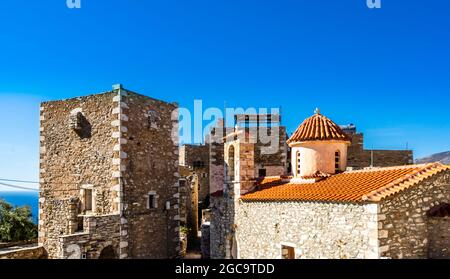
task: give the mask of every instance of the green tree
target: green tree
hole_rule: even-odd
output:
[[[15,207],[8,203],[0,199],[0,241],[6,242],[19,241],[29,240],[37,238],[37,225],[33,223],[32,216],[31,208],[29,206]]]

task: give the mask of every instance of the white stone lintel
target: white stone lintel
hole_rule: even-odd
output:
[[[124,102],[120,102],[120,107],[125,109],[129,109],[128,105]]]
[[[118,114],[122,113],[121,107],[117,107],[112,110],[112,114]]]
[[[111,122],[111,125],[114,127],[119,127],[121,123],[120,124],[120,120],[115,120]]]
[[[124,114],[120,114],[120,120],[124,121],[128,121],[129,120],[128,116]]]
[[[113,97],[113,102],[120,102],[121,100],[121,96],[119,95],[117,95]]]
[[[113,132],[112,134],[112,138],[120,138],[121,137],[121,133],[119,132]]]

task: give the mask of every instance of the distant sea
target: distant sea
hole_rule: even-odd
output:
[[[1,192],[0,190],[0,199],[4,200],[14,206],[24,206],[26,205],[31,206],[33,218],[34,222],[37,223],[38,221],[38,200],[39,192],[27,191],[7,192],[9,191]]]

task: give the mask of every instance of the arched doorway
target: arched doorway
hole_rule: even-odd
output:
[[[100,259],[115,259],[117,258],[116,253],[113,247],[111,245],[106,247],[101,251],[99,258]]]

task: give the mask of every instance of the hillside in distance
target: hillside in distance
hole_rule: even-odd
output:
[[[416,163],[420,164],[425,163],[439,162],[443,164],[450,164],[450,151],[446,151],[448,152],[444,152],[433,154],[429,156],[419,159],[416,160]]]

